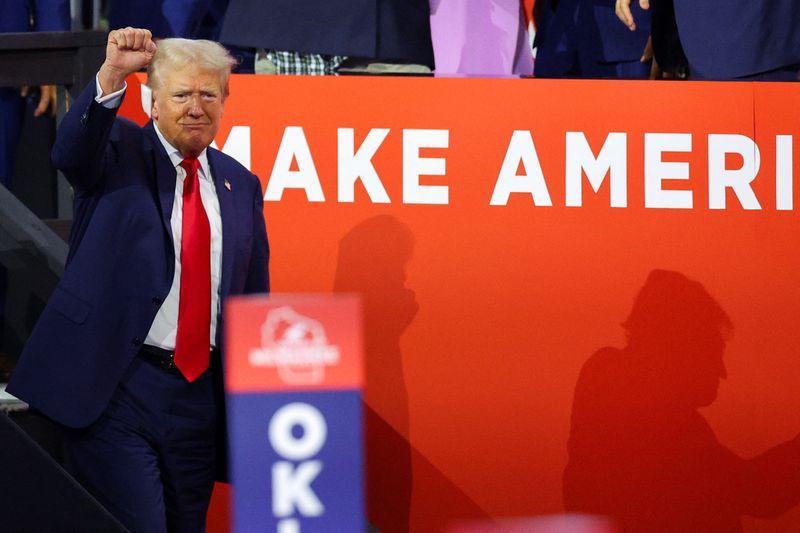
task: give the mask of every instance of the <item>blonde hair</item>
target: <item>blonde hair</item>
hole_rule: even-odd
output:
[[[229,86],[228,82],[231,69],[238,63],[223,46],[216,42],[208,40],[195,40],[179,38],[160,39],[157,43],[158,49],[147,70],[148,76],[147,86],[152,90],[156,90],[161,86],[165,72],[171,70],[178,69],[190,64],[194,65],[203,70],[217,72],[220,77],[220,86],[225,97],[229,94]]]

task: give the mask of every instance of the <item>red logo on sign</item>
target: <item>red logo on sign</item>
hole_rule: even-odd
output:
[[[351,296],[272,295],[268,296],[231,297],[226,303],[225,340],[226,385],[229,392],[278,391],[356,389],[363,386],[361,312],[358,298]]]
[[[261,330],[261,347],[250,350],[248,358],[251,366],[276,368],[279,376],[284,383],[292,385],[302,385],[319,384],[324,380],[326,367],[338,365],[340,361],[340,348],[328,343],[327,336],[321,322],[300,314],[290,307],[284,306],[269,311]]]

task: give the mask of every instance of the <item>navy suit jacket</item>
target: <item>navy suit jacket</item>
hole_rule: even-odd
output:
[[[100,416],[147,335],[156,313],[169,291],[174,273],[174,253],[170,221],[175,189],[176,173],[151,123],[142,128],[96,103],[94,79],[72,106],[60,126],[52,157],[74,188],[74,220],[70,240],[70,251],[65,272],[29,338],[9,385],[9,391],[56,421],[71,427],[86,427]],[[223,153],[208,147],[208,157],[219,200],[222,223],[222,266],[220,292],[221,303],[230,295],[267,292],[269,288],[268,266],[269,250],[262,208],[263,200],[259,180],[237,162]],[[221,316],[217,328],[217,346],[222,347],[221,334],[224,324]]]
[[[220,40],[225,43],[248,47],[388,60],[402,60],[434,67],[434,57],[430,29],[430,13],[429,0],[272,0],[268,3],[257,0],[230,0],[223,25]]]
[[[706,78],[719,79],[729,79],[756,74],[785,67],[800,64],[800,0],[673,0],[680,39],[692,70]]]

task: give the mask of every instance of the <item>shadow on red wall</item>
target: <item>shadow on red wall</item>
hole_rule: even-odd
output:
[[[715,402],[720,380],[728,377],[722,356],[732,324],[726,313],[701,284],[677,272],[653,270],[638,295],[624,327],[629,341],[623,349],[603,348],[590,357],[583,366],[575,391],[568,449],[570,458],[564,473],[564,503],[567,511],[611,516],[623,532],[741,532],[741,515],[774,518],[800,502],[800,435],[750,460],[741,458],[720,443],[699,409]]]
[[[406,286],[406,266],[413,254],[414,237],[409,227],[390,216],[382,215],[364,220],[351,229],[340,241],[333,293],[356,293],[361,295],[364,312],[364,333],[366,364],[365,419],[368,517],[383,533],[408,532],[412,479],[410,445],[407,440],[409,432],[408,398],[399,341],[402,334],[413,320],[418,310],[414,292]]]

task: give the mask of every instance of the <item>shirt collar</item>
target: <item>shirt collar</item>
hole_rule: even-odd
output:
[[[154,128],[158,137],[169,157],[173,167],[177,168],[183,160],[184,157],[179,150],[169,143],[160,131],[157,123],[153,121]],[[211,181],[208,159],[207,154],[207,149],[204,149],[197,157],[200,164],[200,169],[201,171],[199,177]]]

